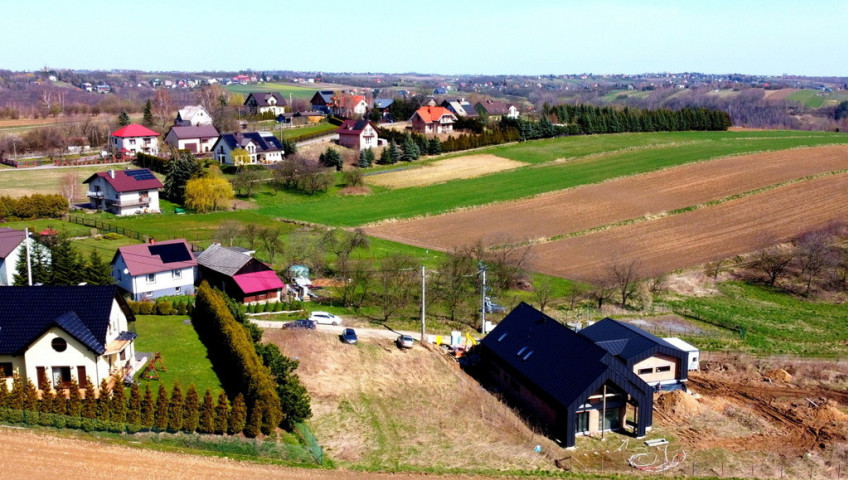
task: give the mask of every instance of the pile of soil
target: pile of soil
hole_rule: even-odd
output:
[[[688,417],[700,413],[701,409],[700,403],[692,396],[681,390],[678,390],[662,394],[655,402],[655,408],[662,413],[668,415],[672,415],[678,417]]]
[[[833,402],[826,402],[828,403],[821,404],[814,411],[815,419],[822,423],[844,422],[848,421],[848,415],[834,406]]]
[[[764,377],[774,382],[783,382],[785,383],[791,381],[793,377],[786,370],[778,368],[769,371],[764,374]]]

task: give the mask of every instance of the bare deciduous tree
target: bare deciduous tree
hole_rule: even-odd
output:
[[[531,248],[523,242],[517,241],[505,235],[498,235],[485,242],[485,247],[480,244],[477,248],[479,257],[489,264],[489,278],[492,285],[502,290],[509,289],[514,285],[530,266],[532,262]]]
[[[534,290],[534,296],[539,306],[539,310],[543,313],[553,297],[554,289],[553,280],[549,277],[542,277],[533,284]]]
[[[60,180],[59,190],[62,196],[68,200],[69,205],[73,205],[73,201],[80,189],[82,184],[80,183],[78,174],[74,170],[70,170],[63,174]]]
[[[240,222],[233,220],[225,220],[219,224],[215,232],[215,240],[223,245],[232,247],[236,239],[241,235],[242,227]]]
[[[796,241],[797,255],[797,260],[800,271],[800,276],[805,285],[804,296],[809,295],[813,283],[824,270],[837,264],[837,253],[833,246],[833,236],[826,230],[819,230],[804,234]]]
[[[437,268],[438,273],[434,282],[434,295],[444,307],[450,320],[455,320],[458,314],[469,312],[474,309],[471,304],[478,305],[478,297],[474,295],[476,287],[477,267],[474,251],[474,247],[465,247],[463,248],[455,248],[441,260]]]
[[[284,244],[281,238],[281,229],[277,227],[267,227],[260,232],[260,239],[265,250],[269,257],[269,262],[273,264],[275,256],[283,251]]]
[[[616,289],[619,295],[620,303],[621,308],[626,308],[627,300],[636,292],[636,287],[641,275],[638,262],[635,260],[627,260],[614,258],[607,266],[609,279],[608,283]]]
[[[752,267],[763,273],[766,277],[766,281],[767,285],[772,286],[776,285],[779,279],[785,272],[795,257],[795,251],[790,245],[778,244],[765,247],[757,251],[752,262]]]
[[[418,284],[418,271],[415,259],[406,255],[394,254],[387,257],[382,261],[375,292],[377,304],[384,322],[388,321],[390,317],[409,306],[415,296]]]

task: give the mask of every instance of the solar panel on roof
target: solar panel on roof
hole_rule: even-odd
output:
[[[126,175],[131,177],[138,181],[155,179],[156,177],[148,170],[126,170]]]
[[[165,264],[170,263],[188,261],[192,259],[191,254],[183,243],[175,243],[177,244],[154,245],[148,246],[149,250],[152,255],[158,255]]]

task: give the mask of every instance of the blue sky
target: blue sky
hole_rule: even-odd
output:
[[[0,20],[0,69],[29,70],[44,68],[171,70],[292,70],[342,72],[410,72],[456,74],[528,74],[681,72],[820,75],[848,76],[848,64],[844,61],[848,46],[848,2],[843,0],[771,1],[724,0],[590,1],[517,0],[387,1],[362,2],[329,0],[314,2],[284,0],[104,1],[30,0],[5,5]]]

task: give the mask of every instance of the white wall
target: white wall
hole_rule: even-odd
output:
[[[41,366],[46,368],[48,376],[52,382],[52,367],[71,367],[71,376],[81,382],[77,377],[77,366],[85,366],[86,374],[96,384],[108,376],[108,366],[105,360],[100,358],[93,352],[58,327],[54,327],[49,330],[32,344],[25,354],[24,359],[25,364],[23,374],[37,384],[37,367]],[[67,343],[67,349],[63,352],[56,352],[51,345],[52,340],[58,337],[65,339]]]
[[[117,261],[113,270],[113,275],[116,279],[120,278],[118,285],[134,294],[142,294],[146,292],[153,292],[157,290],[169,289],[173,289],[177,287],[183,287],[183,292],[187,286],[193,286],[195,281],[194,268],[190,267],[179,269],[180,277],[173,276],[173,271],[169,270],[152,274],[154,277],[154,282],[148,282],[148,274],[132,277],[128,274],[123,274],[123,269],[126,265]],[[120,270],[117,270],[119,264],[124,265]]]
[[[112,145],[116,152],[123,148],[124,148],[133,153],[141,152],[153,155],[157,155],[159,150],[158,137],[148,136],[150,137],[112,137]]]

